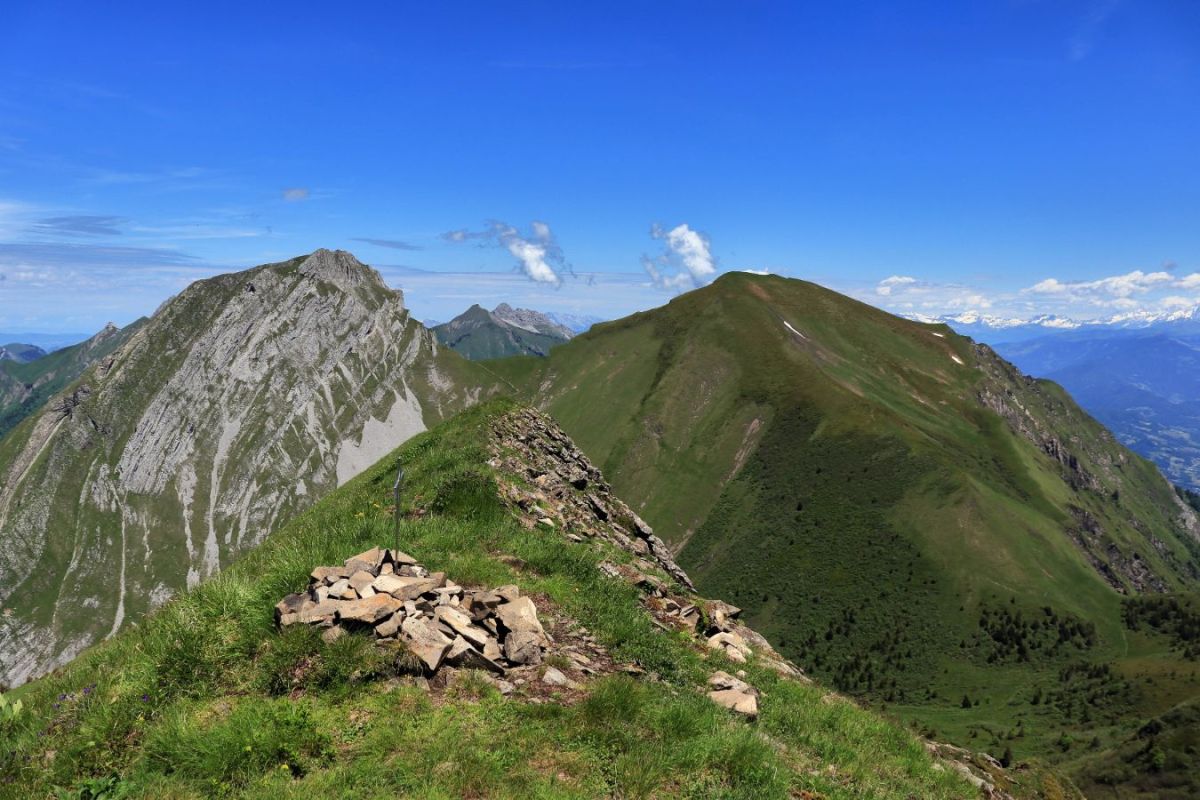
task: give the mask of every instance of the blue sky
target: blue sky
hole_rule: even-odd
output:
[[[1089,318],[1200,303],[1200,5],[1194,2],[1005,0],[961,3],[449,3],[263,4],[65,3],[6,0],[0,23],[0,329],[88,331],[147,313],[194,278],[329,247],[350,249],[402,288],[418,318],[446,319],[472,303],[509,303],[609,317],[658,304],[729,269],[754,269],[810,279],[897,311],[935,314],[971,310],[1007,316],[1059,313]]]

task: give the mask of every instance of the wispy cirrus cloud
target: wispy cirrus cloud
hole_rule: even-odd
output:
[[[461,229],[446,232],[441,236],[444,240],[455,243],[462,243],[472,240],[478,240],[485,246],[501,246],[517,259],[517,266],[526,277],[534,282],[558,286],[562,284],[562,274],[571,274],[571,268],[549,225],[543,221],[533,220],[530,225],[530,233],[523,233],[516,227],[502,221],[491,220],[485,230],[477,232]]]
[[[651,227],[651,237],[663,241],[663,250],[656,256],[642,255],[642,265],[654,284],[663,290],[684,291],[707,284],[716,275],[717,264],[711,249],[711,242],[708,236],[691,228],[686,222],[668,230],[656,223]]]
[[[210,276],[221,269],[189,254],[169,248],[106,245],[86,243],[10,242],[0,244],[0,327],[18,326],[36,331],[96,330],[109,320],[122,324],[153,311],[165,299],[195,280]]]
[[[35,234],[59,236],[110,236],[121,235],[120,226],[128,222],[126,218],[110,215],[68,215],[42,218],[35,221],[28,231]]]
[[[424,250],[424,247],[401,240],[381,238],[357,237],[351,237],[351,241],[361,242],[379,247],[390,249],[406,251],[417,251]]]
[[[92,168],[87,170],[84,180],[90,183],[104,185],[142,184],[188,180],[203,177],[208,173],[199,167],[182,168],[157,171],[134,172],[101,168]]]

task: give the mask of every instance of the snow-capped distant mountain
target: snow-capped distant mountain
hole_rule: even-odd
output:
[[[1009,318],[972,312],[935,316],[914,313],[902,315],[927,324],[946,324],[959,333],[990,344],[1014,343],[1070,331],[1091,331],[1148,330],[1176,335],[1200,334],[1200,305],[1189,308],[1159,312],[1142,311],[1128,312],[1097,320],[1077,320],[1057,315],[1041,315],[1029,319]]]
[[[1125,328],[1147,328],[1161,325],[1168,326],[1184,326],[1191,322],[1200,326],[1200,305],[1168,312],[1158,312],[1138,311],[1121,314],[1112,317],[1104,324]]]

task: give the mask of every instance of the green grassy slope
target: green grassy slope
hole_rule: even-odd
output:
[[[1180,661],[1161,640],[1132,634],[1121,622],[1121,591],[1195,587],[1200,568],[1194,522],[1152,465],[1125,449],[1053,384],[1027,380],[990,352],[944,327],[911,323],[806,282],[733,273],[654,311],[598,326],[542,359],[515,359],[489,364],[550,412],[603,469],[626,500],[680,550],[679,560],[704,592],[736,602],[783,652],[837,687],[887,707],[958,742],[1000,753],[1074,760],[1084,748],[1119,741],[1143,720],[1196,693],[1197,665]]]
[[[84,342],[64,348],[30,362],[0,360],[0,438],[42,406],[47,400],[71,384],[92,364],[108,356],[132,336],[146,320],[141,319],[121,329],[109,327]]]
[[[471,360],[484,360],[519,355],[544,356],[555,346],[567,341],[563,337],[527,330],[499,319],[478,305],[473,306],[451,321],[430,328],[439,342]]]
[[[596,563],[619,552],[564,541],[561,532],[523,527],[500,503],[485,441],[491,420],[510,405],[497,402],[469,411],[418,437],[296,518],[232,566],[49,677],[22,688],[23,714],[0,729],[0,797],[42,797],[60,788],[73,796],[310,798],[315,796],[490,797],[952,798],[977,796],[955,773],[933,763],[920,742],[900,727],[810,685],[782,679],[750,663],[749,678],[764,691],[759,719],[752,724],[712,705],[702,693],[704,678],[721,663],[685,636],[656,627],[640,605],[637,589],[603,576]],[[406,551],[465,585],[518,582],[524,593],[540,593],[592,632],[619,663],[638,663],[643,677],[616,674],[590,680],[577,695],[544,704],[500,696],[489,685],[464,673],[443,693],[430,695],[401,678],[368,640],[350,634],[327,646],[310,630],[275,631],[271,608],[282,595],[303,586],[311,568],[393,540],[390,489],[398,457],[407,468],[399,538]],[[1025,775],[1025,796],[1043,796]]]

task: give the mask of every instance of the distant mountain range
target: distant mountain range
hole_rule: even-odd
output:
[[[921,322],[948,325],[958,333],[989,344],[1027,374],[1052,380],[1065,387],[1082,407],[1110,428],[1122,443],[1151,460],[1176,484],[1194,491],[1200,489],[1200,368],[1200,306],[1168,312],[1130,312],[1099,320],[1081,321],[1049,314],[1029,319],[1013,319],[971,312],[934,317],[907,315]]]
[[[995,344],[998,351],[1027,373],[1054,380],[1066,388],[1083,407],[1112,430],[1123,444],[1154,461],[1173,482],[1193,490],[1200,489],[1200,335],[1171,335],[1162,331],[1162,325],[1146,329],[1087,329],[1022,341]]]
[[[110,324],[93,336],[81,342],[48,353],[35,346],[29,345],[21,352],[26,358],[0,359],[0,436],[2,436],[43,405],[48,399],[80,377],[87,368],[108,356],[122,344],[145,322],[144,318],[122,329]],[[31,350],[41,354],[35,358],[30,358]],[[12,351],[15,345],[6,345],[5,349]]]
[[[12,361],[20,363],[28,363],[46,355],[46,351],[36,345],[15,342],[0,346],[0,361]]]
[[[551,319],[547,314],[527,309],[515,309],[503,302],[490,312],[477,304],[449,322],[431,328],[439,342],[472,360],[483,360],[518,355],[545,356],[554,346],[570,340],[575,334],[572,329]]]
[[[26,332],[0,332],[0,342],[6,342],[21,343],[26,346],[32,346],[49,353],[59,349],[79,343],[89,338],[90,333],[48,333]]]
[[[1104,319],[1082,321],[1057,315],[1040,315],[1029,319],[1009,318],[972,312],[935,316],[913,313],[901,315],[919,322],[949,325],[958,333],[992,344],[1021,341],[1067,331],[1100,332],[1118,330],[1154,330],[1176,334],[1200,334],[1200,305],[1185,309],[1160,312],[1138,311],[1115,315]]]
[[[545,316],[554,322],[567,328],[576,333],[581,333],[586,331],[596,324],[607,320],[605,318],[592,315],[580,315],[567,313],[551,312],[545,312]]]

